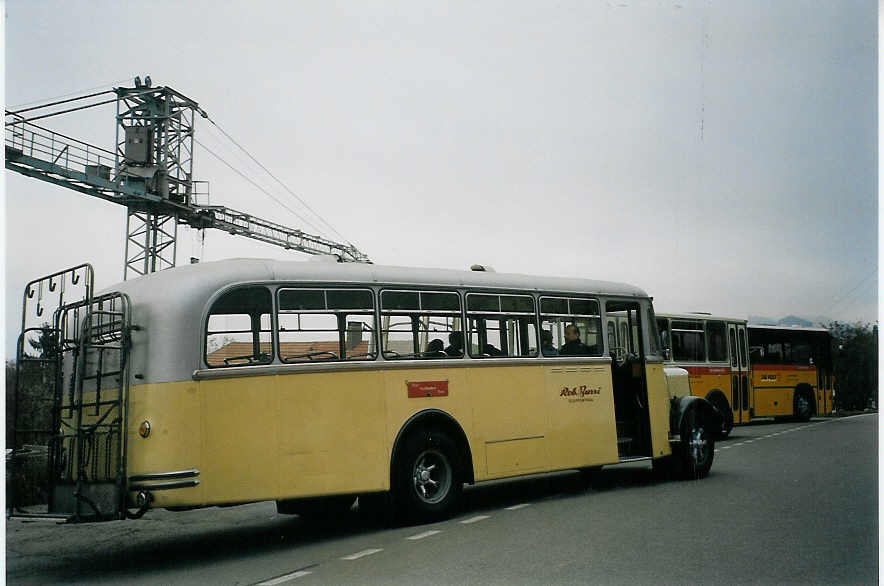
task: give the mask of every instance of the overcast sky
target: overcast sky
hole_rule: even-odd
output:
[[[793,314],[870,321],[877,317],[877,157],[876,6],[874,2],[723,2],[657,1],[424,3],[408,2],[136,2],[10,0],[6,6],[6,105],[10,107],[97,86],[130,85],[133,76],[149,74],[155,85],[168,85],[198,101],[211,117],[376,263],[457,268],[481,262],[507,272],[588,277],[633,283],[653,294],[657,311],[707,311],[739,316]],[[22,288],[29,279],[81,262],[94,263],[99,288],[121,280],[126,209],[8,171],[6,175],[6,266],[7,356],[17,333]],[[315,231],[197,147],[194,178],[211,181],[212,201],[310,231]],[[179,265],[195,255],[206,261],[240,256],[304,259],[300,255],[209,230],[203,246],[198,235],[182,229],[179,242]],[[115,126],[112,106],[42,121],[53,128],[112,150]],[[197,138],[304,215],[303,208],[205,123],[197,125]]]

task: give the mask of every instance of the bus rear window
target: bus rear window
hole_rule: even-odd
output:
[[[226,367],[260,365],[270,363],[273,357],[271,316],[272,304],[270,291],[264,287],[242,287],[225,293],[215,301],[210,309],[206,327],[205,356],[206,364],[210,367]]]

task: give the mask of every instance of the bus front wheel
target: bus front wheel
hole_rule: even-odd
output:
[[[705,477],[711,468],[714,456],[714,435],[711,431],[707,418],[702,415],[698,409],[691,409],[684,415],[680,435],[681,441],[673,447],[673,464],[677,476],[686,479],[697,479]]]
[[[716,390],[705,398],[718,410],[722,418],[722,425],[717,434],[718,439],[723,439],[728,437],[734,426],[734,417],[730,405],[724,395]]]
[[[450,517],[455,511],[461,497],[463,480],[459,469],[456,445],[447,434],[434,428],[411,434],[404,444],[402,451],[397,459],[395,496],[396,506],[407,521],[420,523],[436,521]]]

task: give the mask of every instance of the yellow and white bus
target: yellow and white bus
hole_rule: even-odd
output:
[[[303,512],[318,504],[350,505],[360,495],[390,495],[394,509],[411,522],[443,518],[455,512],[463,484],[563,469],[587,469],[641,459],[670,465],[691,477],[705,476],[713,462],[713,431],[721,426],[717,411],[704,399],[691,396],[685,371],[664,368],[650,297],[636,286],[599,281],[500,274],[488,270],[454,271],[349,264],[238,259],[178,267],[119,284],[107,292],[60,304],[51,325],[29,329],[24,319],[20,351],[33,336],[56,337],[55,350],[32,357],[21,351],[20,360],[56,361],[59,377],[50,392],[55,404],[50,441],[50,513],[78,520],[125,518],[158,507],[174,509],[275,500],[281,512]],[[617,351],[602,326],[609,317],[627,323],[626,349]],[[43,292],[46,278],[29,284],[24,311],[32,310],[34,291]],[[52,275],[57,283],[74,276],[75,270]]]
[[[706,398],[722,415],[722,427],[719,436],[728,436],[734,424],[745,423],[756,417],[792,416],[804,421],[816,414],[829,414],[832,410],[832,377],[828,330],[820,328],[806,328],[751,325],[744,319],[697,313],[657,315],[657,325],[667,364],[686,369],[689,374],[692,395]]]
[[[831,335],[826,328],[771,326],[749,324],[748,329],[749,355],[752,366],[752,417],[793,416],[800,420],[808,420],[815,415],[830,415],[834,410],[834,375],[831,356]]]

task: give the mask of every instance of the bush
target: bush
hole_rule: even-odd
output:
[[[834,322],[828,325],[831,332],[833,345],[832,351],[835,378],[835,405],[838,410],[861,410],[869,407],[872,401],[878,404],[878,334],[877,325],[859,322],[851,324],[840,322]]]

